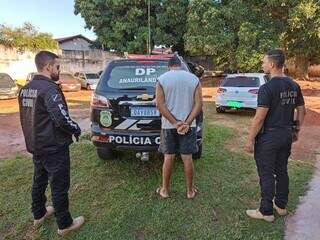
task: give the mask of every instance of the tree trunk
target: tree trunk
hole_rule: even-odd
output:
[[[310,63],[308,59],[304,56],[297,56],[295,59],[295,75],[298,79],[302,79],[307,80],[309,79],[308,72],[309,63]]]

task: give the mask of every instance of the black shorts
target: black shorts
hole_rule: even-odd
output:
[[[182,135],[178,134],[176,129],[162,129],[161,132],[161,140],[159,148],[159,152],[163,153],[164,154],[186,154],[184,155],[193,154],[197,152],[198,152],[197,137],[196,128],[193,127],[189,129],[189,131],[184,135]]]

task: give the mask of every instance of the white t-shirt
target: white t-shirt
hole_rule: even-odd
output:
[[[193,74],[184,70],[172,70],[165,73],[158,78],[158,83],[162,86],[164,93],[165,99],[165,103],[168,109],[174,117],[178,120],[185,121],[191,112],[194,104],[194,99],[195,91],[199,83],[199,79]],[[167,119],[162,116],[162,129],[171,129],[175,128]],[[191,127],[196,127],[196,121],[194,120],[191,125]]]

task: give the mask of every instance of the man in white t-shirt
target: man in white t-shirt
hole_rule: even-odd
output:
[[[202,92],[199,79],[193,74],[187,71],[181,69],[181,62],[179,58],[175,56],[169,60],[168,66],[170,71],[167,72],[159,77],[156,88],[156,104],[162,116],[161,143],[159,147],[159,151],[164,154],[163,175],[163,184],[156,191],[161,197],[165,198],[169,197],[169,185],[174,159],[176,154],[180,154],[183,161],[187,187],[187,198],[192,199],[196,196],[197,190],[193,185],[193,180],[194,170],[192,154],[198,152],[196,129],[196,118],[202,109]]]

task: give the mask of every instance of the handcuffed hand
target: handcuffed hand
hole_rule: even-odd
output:
[[[184,122],[177,130],[178,134],[183,135],[184,135],[189,131],[190,127],[190,125]]]
[[[179,126],[180,128],[183,124],[183,122],[181,121],[177,121],[174,125],[175,128],[178,129],[179,129]]]

